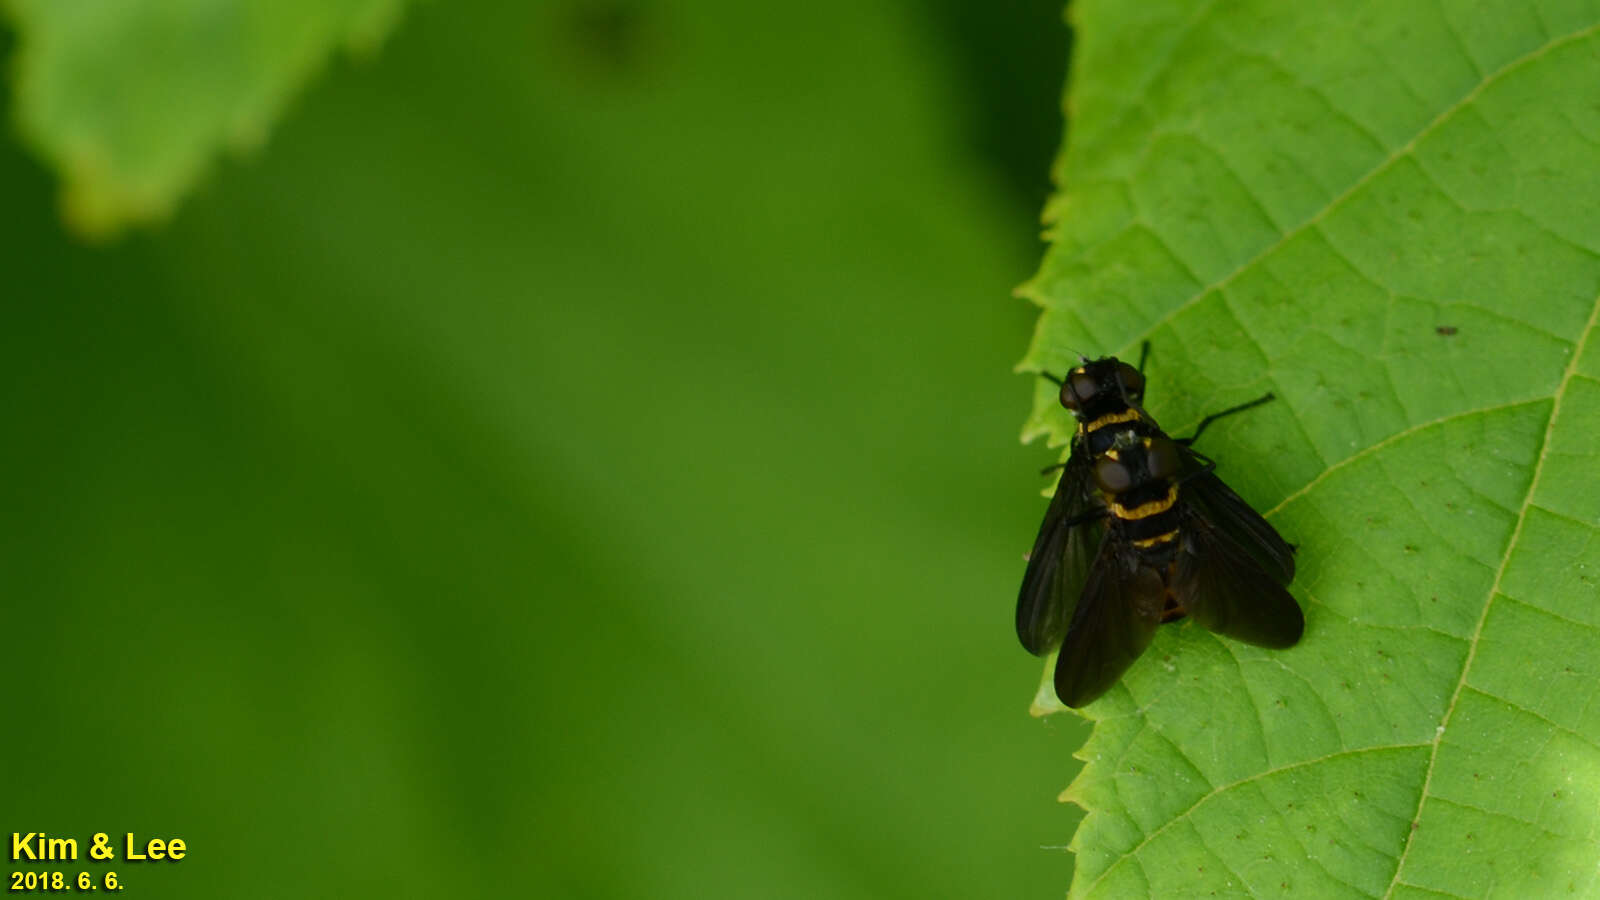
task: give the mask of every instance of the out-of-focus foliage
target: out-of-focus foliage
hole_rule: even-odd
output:
[[[975,110],[1008,97],[972,93],[970,35],[917,6],[843,0],[795,8],[708,2],[421,3],[372,60],[336,64],[289,106],[262,152],[221,164],[163,227],[91,251],[54,224],[54,173],[16,143],[0,144],[5,300],[0,338],[3,485],[7,735],[0,752],[8,824],[83,839],[95,830],[185,837],[187,860],[120,867],[128,897],[1049,897],[1068,879],[1074,811],[1051,796],[1083,734],[1075,721],[1031,721],[1019,702],[1036,664],[1014,645],[1009,609],[1038,514],[1040,450],[1016,444],[1026,382],[1008,372],[1027,333],[1029,310],[1006,295],[1036,259],[1034,210],[974,149]],[[1025,28],[1059,28],[1048,6]]]
[[[3,0],[21,40],[12,66],[15,94],[14,115],[28,142],[60,172],[62,212],[82,234],[107,235],[129,224],[165,218],[225,146],[240,148],[257,145],[282,113],[285,106],[341,43],[371,51],[391,28],[402,8],[398,0]]]
[[[1304,641],[1280,653],[1220,640],[1191,625],[1165,629],[1118,689],[1088,709],[1097,723],[1068,796],[1090,811],[1078,835],[1074,896],[1595,896],[1600,875],[1600,651],[1600,298],[1600,6],[1592,2],[1299,5],[1087,2],[1077,8],[1080,31],[1053,246],[1029,292],[1046,307],[1027,366],[1059,371],[1077,347],[1123,352],[1151,339],[1150,410],[1180,435],[1206,412],[1272,389],[1280,401],[1216,426],[1201,442],[1230,482],[1301,546],[1295,591],[1308,612]],[[1030,428],[1064,442],[1072,425],[1042,386]]]

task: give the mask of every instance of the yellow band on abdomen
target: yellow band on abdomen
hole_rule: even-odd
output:
[[[1148,502],[1130,509],[1114,501],[1109,504],[1112,512],[1119,518],[1127,520],[1137,520],[1146,518],[1166,511],[1175,503],[1177,496],[1177,490],[1176,485],[1171,485],[1166,496],[1161,499]]]
[[[1146,549],[1156,546],[1158,544],[1165,543],[1176,540],[1178,536],[1178,530],[1173,530],[1151,538],[1136,540],[1131,542],[1134,547]]]

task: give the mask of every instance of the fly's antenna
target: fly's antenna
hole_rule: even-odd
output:
[[[1077,357],[1080,363],[1086,364],[1092,361],[1089,357],[1076,348],[1069,346],[1063,346],[1062,349],[1064,349]],[[1058,377],[1042,371],[1035,374],[1059,386],[1063,385],[1064,377]]]

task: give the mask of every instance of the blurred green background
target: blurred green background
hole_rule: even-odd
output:
[[[6,831],[183,837],[190,856],[180,864],[120,863],[127,896],[1022,897],[1064,892],[1078,811],[1054,801],[1075,770],[1081,724],[1026,715],[1042,667],[1015,644],[1010,613],[1052,453],[1016,441],[1033,386],[1014,373],[1034,316],[1009,290],[1033,271],[1068,42],[1057,4],[825,0],[802,9],[718,0],[567,0],[544,4],[441,3],[417,5],[373,59],[335,62],[295,103],[259,153],[222,163],[166,226],[93,248],[64,233],[55,212],[55,178],[10,135],[0,145],[0,195],[5,198],[3,361],[7,732],[0,751]]]

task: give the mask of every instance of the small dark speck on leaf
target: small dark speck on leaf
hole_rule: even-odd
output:
[[[1447,325],[1440,325],[1442,326],[1437,326],[1435,330],[1438,335],[1447,337],[1456,335],[1458,332],[1458,327]]]

